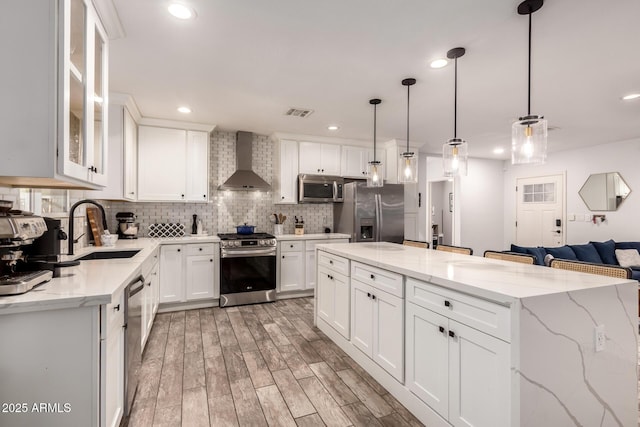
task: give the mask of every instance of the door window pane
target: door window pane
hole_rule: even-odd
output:
[[[552,203],[556,201],[555,182],[550,183],[536,184],[528,184],[523,186],[522,199],[524,203]]]

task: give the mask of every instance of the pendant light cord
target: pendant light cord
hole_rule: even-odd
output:
[[[457,56],[454,61],[454,139],[457,139]]]
[[[407,85],[407,142],[406,140],[407,145],[406,152],[409,152],[409,120],[410,92],[410,85]]]
[[[373,155],[374,163],[376,162],[376,136],[377,122],[376,117],[377,119],[377,106],[378,105],[374,104],[374,147],[374,151]]]
[[[528,107],[528,111],[527,115],[530,116],[531,114],[531,59],[532,55],[531,51],[532,41],[532,14],[530,11],[529,16],[529,20],[528,43]]]

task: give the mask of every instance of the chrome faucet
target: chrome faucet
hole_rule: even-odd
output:
[[[68,241],[68,255],[73,255],[74,253],[74,214],[75,210],[79,205],[84,204],[92,204],[99,208],[102,215],[103,227],[106,231],[107,227],[106,216],[105,211],[102,205],[93,200],[89,199],[86,199],[78,201],[71,206],[69,214],[69,218],[68,233],[70,237]]]

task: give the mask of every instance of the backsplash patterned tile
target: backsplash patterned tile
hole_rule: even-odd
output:
[[[147,235],[149,225],[155,223],[179,222],[185,224],[188,233],[191,229],[192,215],[196,213],[203,223],[204,230],[210,233],[235,232],[235,226],[246,223],[256,226],[256,231],[273,232],[273,225],[268,216],[273,213],[281,213],[288,217],[284,225],[284,232],[292,235],[294,231],[294,216],[303,217],[305,224],[305,233],[322,233],[326,224],[332,225],[333,211],[331,204],[298,205],[274,205],[272,192],[217,191],[217,187],[225,181],[236,169],[236,159],[235,150],[236,132],[219,130],[212,133],[210,144],[210,201],[206,203],[171,203],[102,201],[107,213],[109,229],[116,230],[117,224],[115,217],[116,212],[132,212],[136,214],[142,230],[140,235]],[[252,162],[253,170],[267,182],[272,184],[274,171],[274,143],[268,136],[254,134]]]

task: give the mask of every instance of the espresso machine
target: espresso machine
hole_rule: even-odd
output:
[[[139,227],[139,223],[135,223],[136,217],[135,213],[129,212],[120,212],[116,214],[116,218],[118,222],[117,233],[120,239],[137,239],[137,235]]]
[[[42,270],[30,271],[31,268],[24,269],[27,264],[25,251],[33,242],[47,231],[47,226],[43,218],[27,212],[11,210],[12,204],[0,203],[0,297],[6,295],[22,294],[42,283],[50,280],[53,276],[53,272],[49,270]]]

